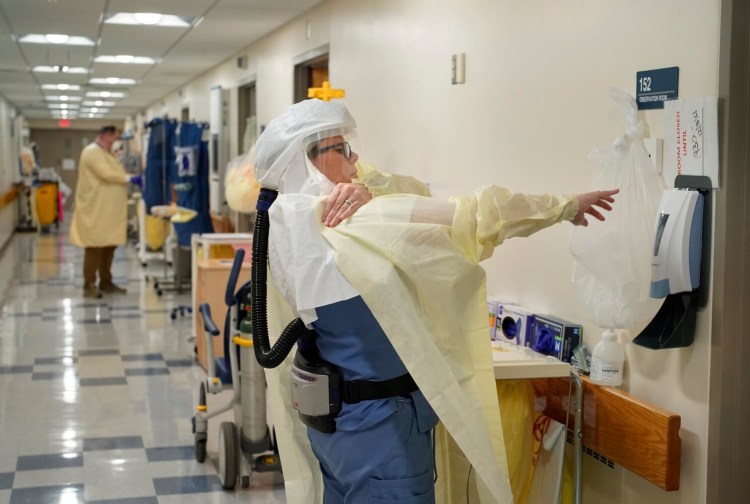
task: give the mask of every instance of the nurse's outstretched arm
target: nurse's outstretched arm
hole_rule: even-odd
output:
[[[601,221],[606,219],[599,209],[609,211],[613,210],[611,204],[615,201],[613,197],[615,194],[619,193],[619,189],[612,190],[595,191],[577,195],[579,206],[577,214],[571,221],[574,225],[588,226],[588,222],[585,215],[587,214]]]

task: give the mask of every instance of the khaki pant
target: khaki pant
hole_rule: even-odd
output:
[[[91,286],[96,286],[97,272],[99,276],[99,287],[112,285],[112,276],[111,269],[115,248],[115,246],[107,247],[86,247],[85,251],[83,267],[84,271],[84,287]]]

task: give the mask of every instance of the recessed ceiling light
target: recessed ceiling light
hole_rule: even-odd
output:
[[[91,97],[114,98],[120,98],[125,97],[125,93],[120,92],[98,91],[91,91],[86,93],[86,97]]]
[[[111,101],[107,101],[97,100],[95,101],[84,101],[81,103],[85,106],[87,106],[110,107],[115,105],[115,102]]]
[[[44,90],[49,90],[70,91],[78,91],[81,89],[79,85],[68,84],[66,83],[61,83],[59,84],[44,84],[40,87]]]
[[[81,97],[77,96],[59,96],[49,95],[44,97],[48,101],[81,101],[82,99]]]
[[[98,84],[121,85],[131,85],[136,83],[135,79],[112,77],[106,78],[93,78],[88,81],[92,84]]]
[[[104,22],[111,24],[140,25],[167,27],[190,27],[196,18],[189,16],[178,16],[165,14],[151,13],[111,13],[106,15]],[[142,20],[149,21],[155,19],[157,15],[161,17],[154,23],[143,22]],[[152,16],[149,20],[148,16]]]
[[[85,46],[95,46],[94,42],[90,38],[79,36],[71,36],[63,34],[29,34],[20,38],[19,42],[25,43],[48,44],[59,44]]]
[[[162,18],[162,14],[158,13],[149,13],[140,12],[132,14],[136,21],[141,24],[148,25],[154,25],[159,23]]]
[[[95,57],[95,62],[100,63],[112,63],[135,64],[154,64],[155,60],[149,57],[136,56],[128,55],[103,55]]]
[[[64,65],[56,65],[54,66],[39,66],[33,67],[32,71],[36,72],[49,73],[53,73],[60,72],[72,74],[83,74],[88,73],[87,69],[83,67],[71,67]]]
[[[45,34],[45,38],[49,43],[56,44],[64,44],[68,42],[71,36],[64,34]]]

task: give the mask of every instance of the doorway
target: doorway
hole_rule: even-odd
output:
[[[324,53],[312,56],[308,54],[309,58],[295,64],[294,71],[294,102],[296,103],[308,98],[308,89],[311,87],[321,87],[324,82],[329,80],[329,56],[327,46]]]

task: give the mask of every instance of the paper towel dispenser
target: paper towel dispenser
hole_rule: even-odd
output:
[[[692,291],[700,286],[700,275],[704,196],[696,190],[673,189],[664,191],[659,204],[655,228],[652,261],[652,280],[650,288],[651,298],[664,298],[668,295]]]

